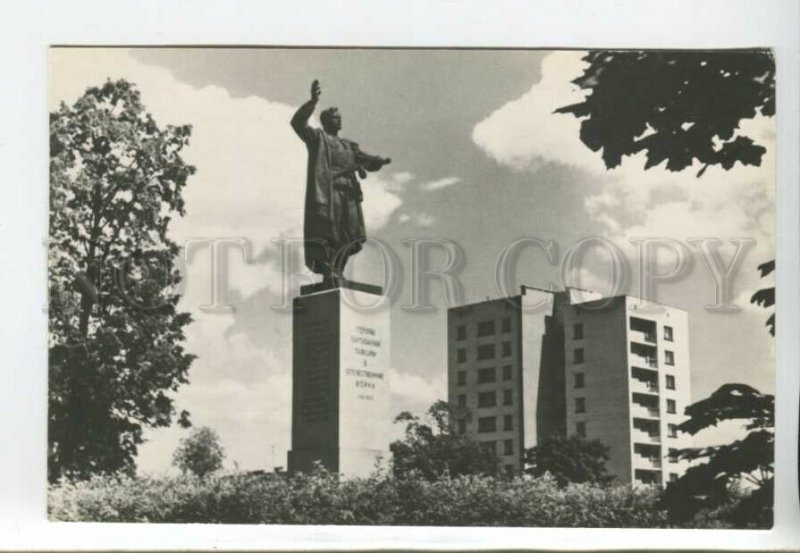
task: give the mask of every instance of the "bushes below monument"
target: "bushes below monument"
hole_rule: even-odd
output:
[[[67,521],[158,522],[393,525],[572,527],[658,527],[666,525],[666,516],[655,508],[658,491],[581,484],[559,488],[551,478],[498,479],[490,477],[466,476],[430,481],[412,476],[401,480],[381,474],[365,479],[343,480],[325,473],[288,478],[283,476],[230,473],[210,475],[202,479],[190,476],[152,477],[104,476],[80,482],[60,482],[49,489],[48,510],[51,519]]]

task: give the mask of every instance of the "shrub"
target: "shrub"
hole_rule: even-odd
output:
[[[571,527],[661,527],[667,524],[665,515],[655,507],[659,492],[652,490],[635,490],[625,486],[603,487],[593,484],[574,484],[561,488],[551,477],[500,479],[488,476],[467,475],[433,480],[411,473],[400,479],[380,473],[368,478],[346,479],[322,471],[290,477],[279,475],[255,475],[244,473],[214,473],[201,478],[191,475],[161,477],[99,476],[80,482],[62,481],[50,487],[48,508],[50,519],[66,521],[254,523],[295,524]]]

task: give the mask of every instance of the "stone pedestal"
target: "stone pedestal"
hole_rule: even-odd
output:
[[[293,362],[292,445],[288,457],[289,473],[308,472],[317,460],[330,471],[349,476],[367,476],[374,471],[380,460],[384,463],[389,460],[389,432],[391,423],[389,373],[390,363],[388,306],[376,311],[365,311],[357,306],[375,305],[382,293],[381,288],[344,281],[336,287],[317,286],[305,287],[293,302]]]

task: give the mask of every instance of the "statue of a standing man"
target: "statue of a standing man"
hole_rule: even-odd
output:
[[[338,281],[341,277],[349,257],[361,250],[366,237],[363,214],[361,204],[363,198],[359,178],[366,178],[366,171],[377,171],[384,165],[390,163],[390,159],[369,155],[361,151],[357,143],[338,137],[343,122],[337,108],[331,107],[321,112],[320,119],[323,129],[312,128],[308,123],[321,93],[319,82],[314,80],[311,87],[311,99],[299,108],[291,120],[292,127],[308,148],[308,156],[304,228],[306,266],[313,272],[323,275],[324,279]]]

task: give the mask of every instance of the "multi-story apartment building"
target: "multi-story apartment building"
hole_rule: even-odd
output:
[[[643,309],[640,300],[625,295],[606,299],[574,289],[552,294],[527,288],[520,296],[486,301],[450,309],[448,313],[448,400],[452,405],[464,408],[465,415],[456,417],[457,430],[491,446],[507,471],[518,472],[523,468],[523,451],[549,435],[576,435],[599,440],[609,447],[608,469],[622,481],[637,484],[663,484],[678,477],[687,466],[673,458],[672,451],[691,445],[689,436],[676,431],[690,398],[689,343],[687,312],[670,306],[649,304]]]

